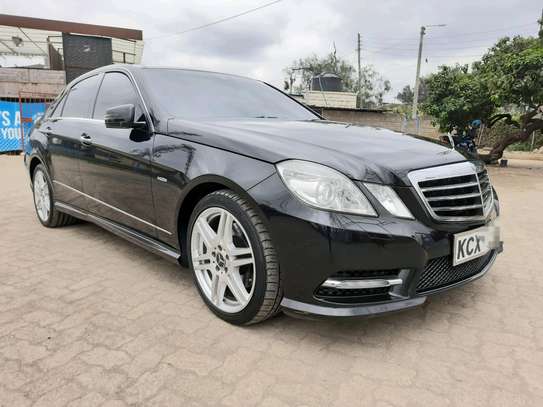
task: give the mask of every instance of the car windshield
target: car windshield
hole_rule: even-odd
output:
[[[302,120],[316,120],[317,116],[302,106],[272,87],[260,81],[224,74],[175,69],[153,68],[143,69],[148,91],[155,102],[159,104],[162,110],[175,117],[189,120],[206,119],[254,118],[263,119]]]

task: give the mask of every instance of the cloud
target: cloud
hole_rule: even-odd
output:
[[[143,29],[146,41],[144,52],[144,63],[154,65],[171,65],[220,71],[250,76],[281,86],[284,78],[283,69],[296,59],[315,53],[323,55],[331,51],[334,41],[338,55],[356,65],[356,33],[361,32],[363,40],[362,62],[373,66],[392,82],[393,88],[389,100],[404,86],[414,82],[419,30],[421,25],[445,23],[447,28],[429,28],[425,37],[422,74],[432,73],[443,63],[469,63],[476,59],[502,35],[537,34],[537,20],[541,12],[541,0],[513,0],[498,2],[494,0],[458,0],[451,2],[428,0],[407,3],[403,0],[286,0],[253,13],[208,28],[177,36],[173,34],[262,5],[267,0],[157,0],[153,2],[116,1],[96,0],[85,7],[85,12],[81,13],[81,3],[67,0],[38,0],[31,3],[9,2],[2,7],[4,13]],[[155,40],[151,38],[165,35],[169,36]]]

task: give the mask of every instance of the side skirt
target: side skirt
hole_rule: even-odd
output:
[[[93,223],[109,231],[114,234],[127,240],[137,245],[174,263],[179,264],[181,255],[175,249],[139,232],[98,216],[94,215],[82,210],[75,208],[70,205],[58,201],[54,203],[56,209],[79,219]]]

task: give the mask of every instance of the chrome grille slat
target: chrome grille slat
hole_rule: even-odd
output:
[[[435,197],[431,197],[427,198],[427,201],[441,201],[446,200],[461,199],[477,197],[481,197],[479,193],[470,193],[472,194],[454,195],[450,195]]]
[[[478,204],[474,205],[454,206],[448,206],[450,207],[445,206],[441,207],[435,207],[434,210],[437,211],[451,211],[462,210],[473,209],[482,208],[482,204]]]
[[[477,168],[476,164],[468,162],[429,168],[410,172],[408,176],[419,196],[433,218],[439,221],[469,221],[483,219],[489,214],[493,204],[493,196],[491,183],[486,169]]]
[[[479,186],[479,182],[470,182],[468,183],[464,183],[448,185],[444,186],[432,187],[421,188],[421,191],[425,192],[430,191],[442,190],[455,189],[468,187],[472,187]]]

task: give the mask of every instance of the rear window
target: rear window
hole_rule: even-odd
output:
[[[92,111],[99,81],[99,75],[95,75],[79,82],[71,88],[67,96],[62,113],[62,117],[90,118]]]

